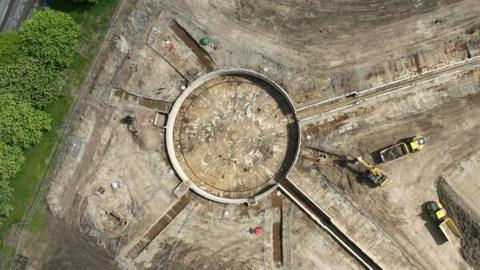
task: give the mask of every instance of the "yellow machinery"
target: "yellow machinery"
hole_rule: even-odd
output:
[[[446,240],[450,240],[448,236],[447,230],[446,227],[449,227],[452,232],[458,237],[461,238],[462,236],[460,231],[456,225],[451,218],[449,218],[445,209],[441,203],[436,201],[429,201],[426,205],[427,211],[429,215],[437,224],[442,232]]]
[[[416,136],[407,141],[408,144],[412,152],[421,151],[424,146],[426,142],[425,137],[420,135]]]
[[[423,147],[426,142],[425,138],[422,136],[416,136],[411,138],[407,139],[383,149],[379,152],[382,162],[386,163],[400,158],[414,152],[420,151]]]
[[[402,142],[396,144],[386,148],[380,151],[380,155],[382,162],[386,163],[394,160],[409,154],[410,152],[408,147],[406,143]]]
[[[367,162],[361,157],[357,157],[356,161],[362,164],[367,170],[366,174],[367,178],[371,181],[376,185],[381,187],[385,187],[389,179],[379,168],[372,165]]]

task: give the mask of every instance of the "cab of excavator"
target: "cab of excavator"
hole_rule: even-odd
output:
[[[379,175],[375,175],[371,172],[369,170],[366,174],[368,179],[374,183],[378,186],[383,187],[386,185],[387,181],[387,176],[381,174]]]

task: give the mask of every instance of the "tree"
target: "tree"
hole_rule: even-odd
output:
[[[9,93],[0,94],[0,140],[7,144],[20,147],[25,149],[38,142],[41,138],[43,132],[49,130],[51,120],[48,114],[32,107],[31,104],[23,100],[19,100],[13,95]]]
[[[12,209],[10,202],[12,196],[13,190],[10,186],[8,181],[4,180],[0,180],[0,227],[2,226],[5,220],[9,215],[9,214]]]
[[[2,32],[0,35],[0,65],[15,63],[17,60],[25,55],[21,48],[21,38],[19,32]]]
[[[72,62],[80,33],[79,28],[71,16],[65,13],[53,10],[47,9],[36,10],[32,18],[23,22],[21,31],[22,49],[29,55],[37,59],[47,66],[59,70],[66,67]]]
[[[25,159],[23,155],[22,150],[18,147],[10,146],[1,141],[0,142],[0,181],[9,179],[12,177],[20,170],[21,166]]]
[[[0,66],[0,91],[12,93],[17,97],[30,102],[35,108],[42,109],[52,102],[57,97],[62,93],[57,82],[60,75],[59,71],[51,69],[45,68],[36,60],[32,58],[23,58],[14,63]]]

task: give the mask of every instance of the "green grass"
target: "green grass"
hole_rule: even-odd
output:
[[[67,0],[54,0],[50,7],[69,13],[80,26],[81,32],[79,52],[75,56],[74,61],[68,69],[64,71],[64,85],[65,95],[50,105],[46,110],[51,116],[53,129],[45,134],[39,143],[25,152],[26,160],[20,172],[10,181],[15,190],[11,204],[15,208],[0,230],[0,252],[5,256],[11,256],[11,247],[5,246],[4,237],[14,224],[20,223],[23,217],[31,204],[37,190],[43,179],[49,177],[47,170],[50,162],[55,160],[54,154],[60,139],[59,131],[71,106],[73,99],[71,94],[76,93],[82,85],[88,73],[89,66],[100,47],[107,30],[104,26],[108,24],[119,0],[98,0],[97,4],[90,6],[80,5]],[[45,227],[45,219],[46,207],[43,203],[36,211],[28,228],[31,233],[42,234]]]
[[[45,228],[45,216],[47,209],[45,204],[43,204],[39,206],[34,215],[28,228],[30,232],[36,234],[42,234]]]
[[[26,160],[22,167],[21,171],[11,180],[11,184],[14,189],[13,199],[11,203],[14,209],[11,211],[10,216],[0,230],[0,236],[3,236],[10,228],[14,224],[21,222],[23,216],[37,190],[38,184],[43,178],[47,167],[59,138],[57,132],[57,128],[55,128],[44,134],[40,142],[25,152]],[[71,102],[71,96],[65,95],[53,103],[47,110],[50,114],[52,118],[52,126],[57,127],[61,125],[69,109]]]

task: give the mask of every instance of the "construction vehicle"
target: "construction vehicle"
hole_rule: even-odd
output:
[[[394,145],[388,147],[380,151],[380,156],[383,163],[386,163],[397,159],[414,152],[420,151],[423,147],[426,142],[425,138],[422,136],[416,136],[403,141],[398,143]]]
[[[425,144],[426,144],[426,140],[424,136],[418,135],[414,137],[409,139],[407,142],[410,149],[410,151],[415,152],[422,150]]]
[[[457,237],[462,238],[461,232],[460,231],[454,222],[447,214],[446,210],[440,202],[434,201],[430,201],[426,203],[426,208],[429,215],[439,227],[446,240],[448,241],[450,240],[448,236],[447,227],[451,228],[450,229]]]
[[[356,159],[356,163],[360,163],[367,169],[366,173],[366,177],[377,186],[384,187],[385,187],[389,179],[388,176],[386,176],[384,172],[377,167],[374,166],[365,161],[362,157],[357,157]]]

